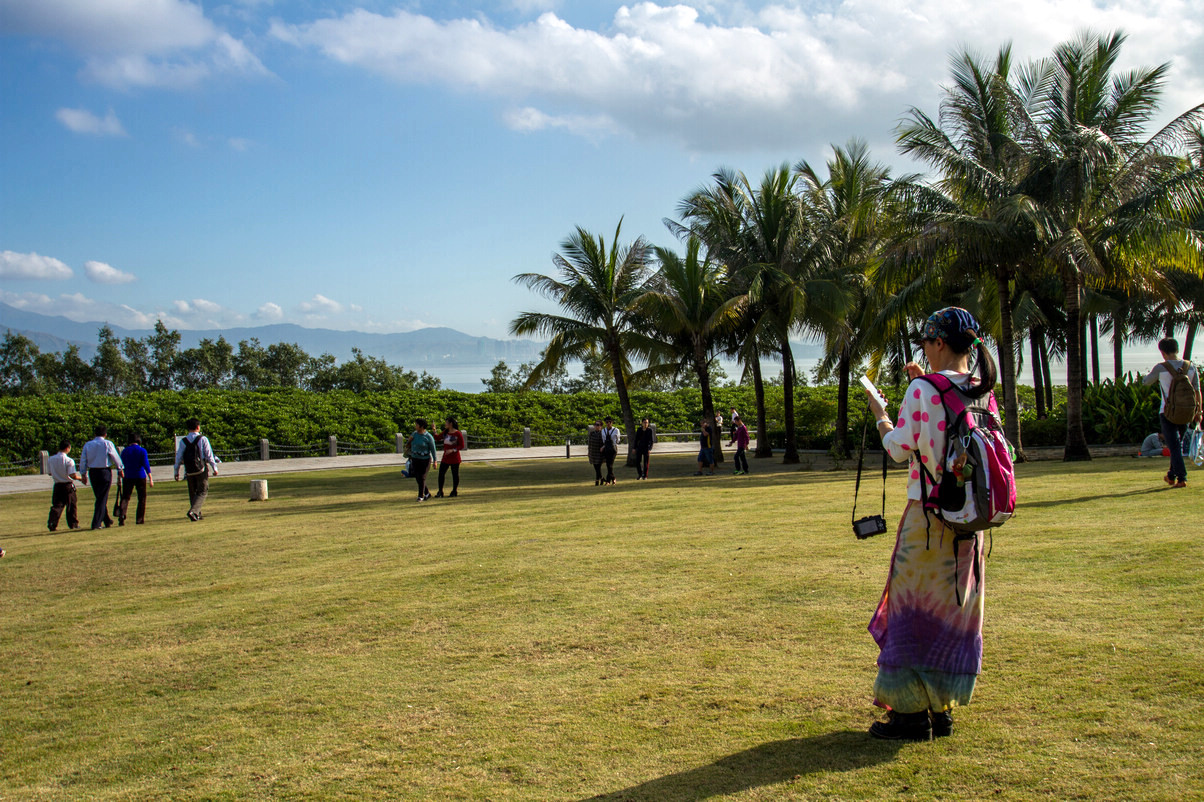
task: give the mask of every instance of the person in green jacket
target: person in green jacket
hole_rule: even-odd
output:
[[[409,438],[409,447],[411,463],[410,475],[415,478],[418,486],[417,502],[421,502],[431,498],[431,494],[427,486],[426,481],[429,470],[437,464],[437,457],[436,444],[432,435],[427,431],[428,423],[425,418],[417,418],[415,422],[416,430]]]

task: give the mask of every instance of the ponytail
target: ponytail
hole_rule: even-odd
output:
[[[980,380],[977,385],[972,384],[963,390],[964,394],[971,398],[979,398],[988,394],[993,390],[997,382],[997,367],[990,351],[973,329],[967,329],[963,336],[972,341],[966,346],[965,351],[959,350],[955,344],[953,350],[963,353],[969,352],[972,348],[976,348],[976,355],[974,372],[978,374]]]

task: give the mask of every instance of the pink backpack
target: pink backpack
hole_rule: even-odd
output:
[[[993,392],[977,399],[969,399],[943,374],[931,374],[920,377],[937,389],[946,410],[946,451],[941,481],[937,482],[925,467],[921,464],[921,485],[926,510],[931,510],[957,533],[967,535],[1002,525],[1009,520],[1015,510],[1016,494],[1012,448],[1004,436]]]

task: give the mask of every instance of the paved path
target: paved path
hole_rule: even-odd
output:
[[[372,455],[350,455],[334,457],[294,458],[263,461],[227,462],[221,464],[219,477],[255,476],[308,471],[399,466],[404,465],[405,457],[397,454],[376,454]],[[465,450],[462,455],[464,461],[483,461],[566,458],[564,445],[551,447],[474,449]],[[34,492],[49,492],[53,486],[50,477],[45,475],[26,475],[22,476],[0,477],[0,495]],[[663,442],[656,445],[654,454],[673,454],[696,453],[698,446],[696,442]],[[166,465],[153,468],[160,481],[171,481],[171,468]],[[588,453],[585,445],[571,447],[571,459],[585,459]],[[756,449],[754,440],[749,449]]]

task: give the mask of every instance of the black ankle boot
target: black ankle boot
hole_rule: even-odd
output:
[[[908,714],[902,714],[889,710],[886,721],[876,722],[869,728],[869,733],[875,738],[891,740],[929,741],[932,737],[932,727],[927,711]]]
[[[931,723],[932,735],[934,738],[941,737],[946,737],[952,735],[953,725],[951,711],[945,711],[941,712],[931,711]]]

